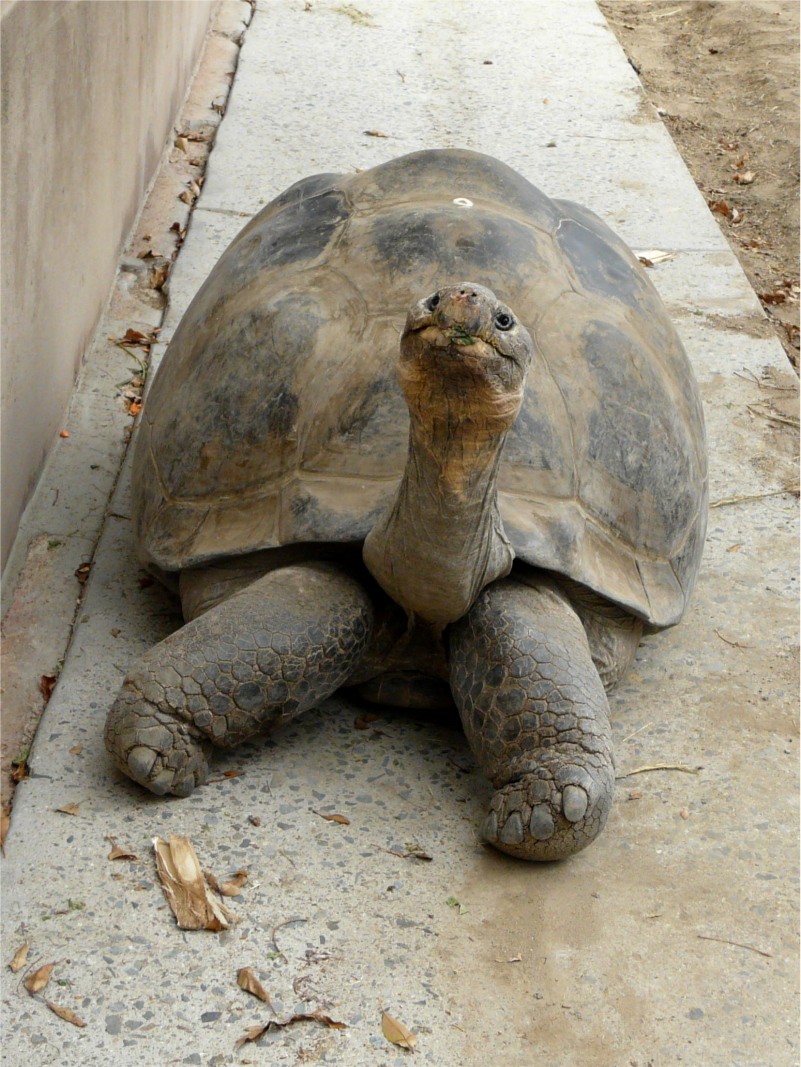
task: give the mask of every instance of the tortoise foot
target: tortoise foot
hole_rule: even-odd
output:
[[[151,704],[131,687],[126,684],[108,715],[105,733],[106,747],[118,769],[156,795],[171,794],[180,797],[190,796],[196,786],[204,782],[208,773],[207,757],[211,747],[190,724],[170,717],[168,713]]]
[[[557,769],[533,772],[503,786],[494,793],[482,830],[485,840],[496,848],[521,859],[543,861],[564,859],[582,850],[599,835],[605,824],[611,807],[614,787],[614,774],[611,766],[586,768],[578,765],[565,765]]]

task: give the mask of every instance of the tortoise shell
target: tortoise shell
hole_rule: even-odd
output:
[[[705,531],[707,483],[703,417],[695,380],[680,341],[651,282],[628,247],[595,215],[572,202],[550,199],[511,168],[485,155],[458,149],[416,152],[358,174],[320,174],[296,183],[255,216],[229,246],[190,305],[173,338],[147,398],[134,459],[133,485],[139,550],[146,564],[166,573],[227,557],[300,542],[361,542],[394,494],[407,455],[408,413],[396,377],[399,339],[409,305],[444,285],[466,280],[486,286],[512,308],[531,333],[535,349],[521,412],[505,443],[499,479],[499,506],[506,532],[519,558],[583,584],[659,627],[679,621],[697,574]]]

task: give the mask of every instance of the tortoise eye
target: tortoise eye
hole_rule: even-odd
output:
[[[514,320],[512,316],[505,312],[500,311],[496,314],[494,322],[497,328],[503,331],[511,329],[514,324]]]
[[[438,305],[440,301],[439,293],[434,293],[426,302],[426,308],[431,311],[435,310]]]

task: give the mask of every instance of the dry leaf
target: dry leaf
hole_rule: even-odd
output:
[[[365,130],[364,133],[368,136],[378,138],[388,138],[390,135],[378,130]]]
[[[187,190],[185,190],[180,193],[178,198],[183,202],[191,206],[196,198]]]
[[[358,730],[365,730],[369,728],[370,724],[378,720],[379,716],[373,713],[366,713],[357,717],[354,722],[354,728]]]
[[[105,839],[113,846],[107,857],[110,860],[124,859],[127,860],[136,860],[138,857],[133,853],[119,845],[113,837],[107,835]]]
[[[637,800],[642,799],[643,793],[638,790],[636,791],[630,791],[628,795],[628,800]]]
[[[57,680],[57,675],[41,675],[39,682],[39,689],[44,699],[45,703],[49,702],[51,696]]]
[[[246,870],[240,869],[233,875],[231,879],[223,883],[220,887],[219,892],[224,896],[238,896],[242,887],[248,879],[248,874]]]
[[[205,929],[215,931],[224,929],[237,920],[233,913],[211,895],[192,843],[187,837],[172,835],[167,842],[159,838],[153,839],[157,870],[166,897],[175,916],[179,927],[183,929]]]
[[[248,817],[248,822],[255,827],[261,827],[261,819],[260,817],[252,815]]]
[[[17,783],[29,777],[30,771],[26,758],[12,760],[11,780]]]
[[[29,945],[25,943],[18,948],[8,966],[13,973],[16,973],[24,967],[27,961],[27,957],[29,950]]]
[[[166,282],[169,272],[169,263],[162,263],[152,269],[149,281],[150,287],[156,290],[161,290]]]
[[[382,1012],[382,1031],[386,1039],[392,1043],[411,1051],[413,1050],[418,1036],[412,1032],[403,1024],[393,1018],[385,1012]]]
[[[10,825],[10,816],[7,810],[3,810],[0,816],[0,849],[3,849],[6,838]]]
[[[731,218],[733,213],[732,209],[725,200],[720,200],[716,201],[709,201],[708,205],[713,213],[720,214],[727,218]]]
[[[314,814],[316,814],[327,821],[337,823],[343,825],[350,825],[350,820],[342,814],[328,814],[312,809]]]
[[[39,968],[25,979],[23,984],[27,991],[32,994],[38,993],[47,986],[56,963],[52,962],[44,965]]]
[[[302,1021],[315,1021],[332,1028],[341,1029],[347,1028],[347,1024],[334,1020],[330,1017],[320,1012],[295,1014],[284,1020],[270,1020],[266,1025],[252,1027],[236,1042],[234,1048],[238,1049],[247,1042],[257,1042],[264,1034],[273,1029],[281,1029]]]
[[[58,435],[62,438],[69,438],[70,435],[68,430],[62,430]]]
[[[46,1002],[49,1009],[62,1019],[78,1027],[84,1027],[88,1024],[68,1008],[61,1007],[47,1000]]]
[[[786,302],[788,298],[788,294],[780,289],[772,292],[758,292],[758,296],[764,303],[774,305]]]
[[[91,568],[91,562],[85,562],[78,567],[74,573],[80,584],[85,584],[88,578]]]
[[[57,812],[75,816],[79,816],[79,805],[76,803],[69,803],[55,809]]]
[[[185,153],[188,151],[188,142],[186,138],[182,136],[176,138],[174,143],[176,148],[180,150]]]
[[[129,405],[128,410],[129,414],[135,417],[139,414],[142,408],[142,402],[138,400],[133,400]],[[113,633],[113,636],[117,636],[119,629],[117,633]]]
[[[264,988],[256,976],[251,968],[246,967],[238,969],[237,976],[237,983],[239,987],[255,996],[259,999],[271,1006],[271,1001],[269,995]]]
[[[739,184],[744,185],[753,184],[755,177],[755,173],[751,170],[744,172],[738,172],[733,175],[733,180]]]
[[[139,331],[129,328],[126,332],[122,339],[122,343],[149,346],[153,343],[154,338],[145,335]],[[146,256],[152,256],[153,252],[148,252]],[[146,258],[145,255],[139,258]]]
[[[733,553],[739,551],[743,544],[744,543],[735,543],[726,549],[727,553]]]

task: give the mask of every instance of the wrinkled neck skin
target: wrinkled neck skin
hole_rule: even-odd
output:
[[[382,587],[414,619],[428,622],[437,632],[466,613],[484,586],[509,573],[515,555],[504,533],[497,503],[497,478],[507,426],[493,427],[491,420],[466,417],[457,403],[454,410],[421,418],[413,410],[406,467],[393,503],[365,540],[364,553],[365,564]]]

